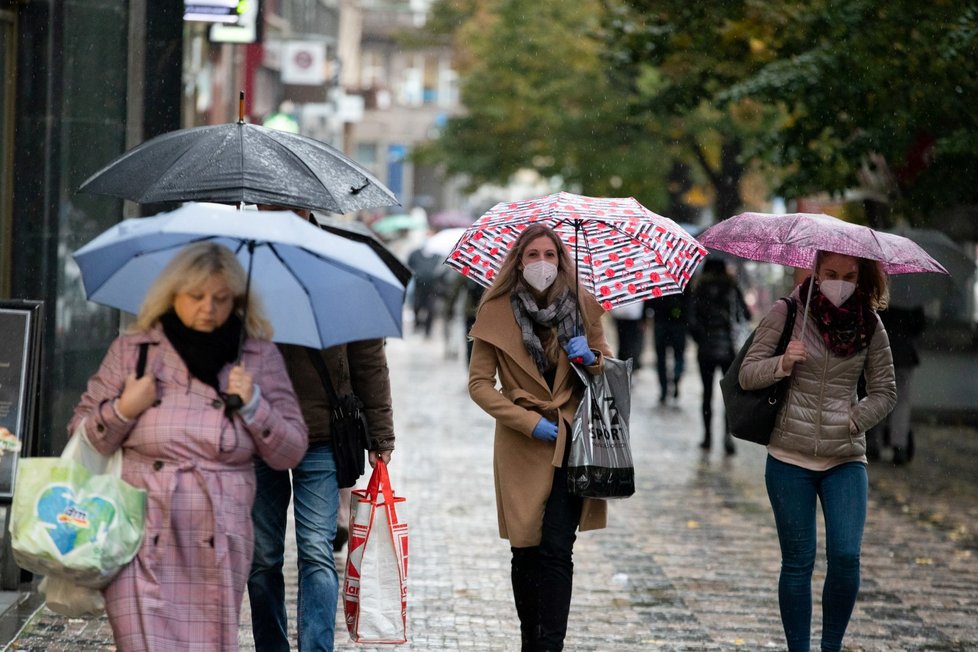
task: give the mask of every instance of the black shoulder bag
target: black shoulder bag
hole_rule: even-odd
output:
[[[756,329],[750,335],[740,349],[731,365],[720,381],[721,392],[725,406],[728,430],[733,437],[767,446],[769,442],[776,419],[789,385],[790,376],[782,379],[768,387],[749,391],[742,388],[739,381],[739,374],[746,353],[754,340]],[[788,310],[780,339],[774,352],[774,357],[783,354],[791,337],[797,309],[795,301],[790,297],[780,299],[786,302]]]
[[[318,373],[330,399],[330,432],[337,471],[338,488],[353,487],[365,470],[365,458],[364,453],[369,447],[366,418],[363,404],[355,394],[338,395],[331,381],[326,365],[319,351],[307,347],[308,354],[313,365]]]

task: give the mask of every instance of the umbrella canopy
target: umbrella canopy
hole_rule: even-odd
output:
[[[920,229],[905,227],[891,230],[891,232],[909,239],[916,243],[936,260],[947,270],[949,275],[931,274],[898,275],[892,278],[890,284],[890,304],[898,307],[911,308],[924,305],[935,299],[947,298],[965,288],[970,288],[976,268],[975,261],[968,257],[959,245],[943,232],[933,229]]]
[[[446,261],[448,265],[485,286],[490,286],[506,255],[522,230],[531,224],[542,223],[554,229],[571,251],[578,266],[578,277],[584,285],[607,309],[653,297],[682,292],[695,269],[708,252],[695,239],[670,219],[657,215],[632,198],[596,198],[561,192],[536,199],[497,204],[466,230]]]
[[[465,233],[466,229],[461,227],[443,229],[442,230],[428,237],[423,246],[423,252],[427,255],[436,255],[445,258],[451,253],[457,243]]]
[[[448,210],[435,213],[429,216],[428,221],[431,227],[438,229],[444,229],[460,227],[464,228],[469,226],[475,221],[475,217],[466,212],[459,210]]]
[[[389,235],[402,230],[425,230],[429,228],[428,222],[424,216],[420,214],[396,214],[383,217],[371,224],[370,227],[377,233],[383,235]]]
[[[81,185],[80,191],[113,196],[141,203],[204,201],[235,204],[250,203],[313,209],[336,213],[347,213],[363,209],[398,205],[395,195],[364,168],[330,145],[308,137],[240,122],[190,128],[166,133],[145,142],[125,153],[95,173]]]
[[[769,214],[748,212],[730,218],[708,228],[700,234],[699,240],[704,246],[753,260],[774,263],[806,269],[812,269],[818,251],[826,251],[880,261],[888,274],[923,272],[948,273],[945,269],[915,243],[901,236],[880,232],[867,227],[850,223],[828,215],[803,213],[785,214]]]
[[[151,217],[127,219],[107,230],[72,254],[80,269],[87,297],[92,301],[136,314],[148,289],[171,258],[189,242],[212,241],[231,248],[249,272],[251,291],[261,297],[274,330],[274,341],[322,348],[356,340],[401,335],[405,286],[367,243],[359,242],[322,230],[288,212],[240,211],[221,205],[189,204],[179,209]]]
[[[946,270],[919,246],[905,237],[874,230],[868,227],[849,223],[829,215],[804,213],[784,214],[769,214],[748,212],[730,218],[712,226],[699,235],[700,242],[708,247],[753,260],[768,262],[806,269],[813,269],[818,251],[825,251],[879,261],[888,274],[902,274],[922,272],[935,272],[947,274]],[[811,283],[806,299],[802,333],[802,340],[808,325],[808,315],[814,283]]]
[[[398,259],[394,253],[383,244],[369,227],[358,221],[348,221],[315,215],[314,218],[322,229],[334,234],[359,242],[366,243],[387,265],[402,284],[407,286],[413,275],[411,270]]]

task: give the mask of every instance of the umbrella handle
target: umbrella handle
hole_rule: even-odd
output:
[[[246,279],[246,288],[245,292],[241,319],[242,323],[239,338],[237,355],[235,365],[240,364],[242,351],[247,331],[247,319],[254,252],[256,245],[255,240],[248,240],[247,245],[249,256],[249,261]],[[242,397],[236,394],[230,394],[222,393],[221,395],[225,403],[227,412],[231,412],[239,409],[244,405]]]
[[[815,263],[813,263],[809,286],[803,317],[803,325],[800,337],[800,341],[804,342],[808,320],[809,308],[815,281]]]
[[[580,219],[575,219],[575,298],[577,302],[577,308],[575,311],[575,335],[582,335],[581,321],[580,298],[579,256],[579,251],[580,233],[582,229],[582,223]]]

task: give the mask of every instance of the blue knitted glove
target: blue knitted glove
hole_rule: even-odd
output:
[[[557,425],[542,416],[532,431],[532,436],[539,440],[549,442],[555,441],[557,437],[558,431]]]
[[[594,353],[589,347],[588,342],[585,336],[577,336],[572,338],[566,343],[565,348],[569,359],[572,362],[588,366],[594,363],[596,357]]]

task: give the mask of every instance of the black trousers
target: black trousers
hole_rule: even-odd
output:
[[[555,469],[552,488],[545,509],[541,542],[539,546],[519,548],[513,546],[511,576],[517,613],[520,619],[523,652],[559,651],[563,649],[572,592],[573,576],[572,554],[582,507],[582,499],[568,493],[566,468]]]
[[[702,414],[705,432],[704,440],[709,441],[711,434],[713,393],[715,373],[718,368],[721,376],[726,373],[734,359],[726,357],[721,358],[698,356],[698,363],[703,389]],[[726,434],[726,425],[723,432]]]

